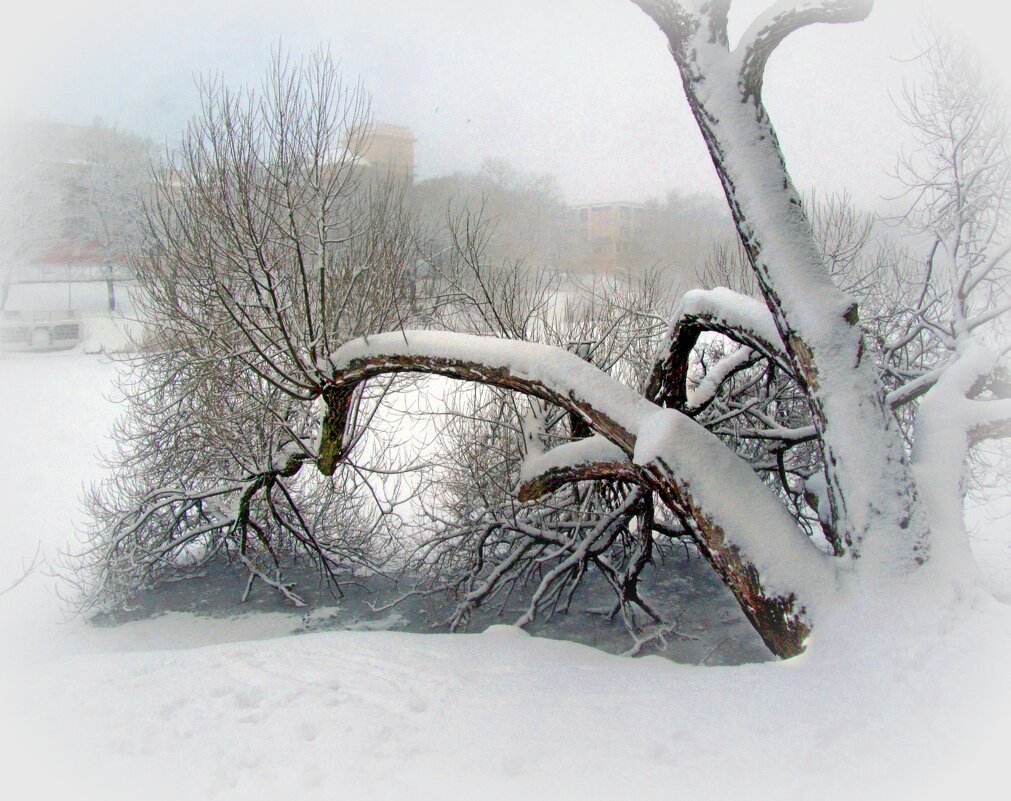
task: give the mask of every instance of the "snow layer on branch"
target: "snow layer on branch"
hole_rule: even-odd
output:
[[[766,295],[767,302],[811,389],[819,415],[824,420],[823,443],[833,466],[830,487],[843,534],[853,538],[854,546],[864,557],[858,565],[863,569],[889,574],[916,568],[916,552],[927,533],[926,519],[914,501],[915,489],[901,440],[880,395],[882,391],[872,359],[866,358],[853,300],[833,282],[784,167],[774,131],[763,109],[744,93],[740,80],[743,55],[707,42],[700,32],[692,41],[694,66],[704,78],[689,88],[706,113],[696,115],[718,147],[723,183]]]
[[[663,464],[701,509],[722,529],[727,540],[738,548],[744,557],[758,568],[766,591],[786,595],[795,591],[813,616],[836,585],[830,561],[795,523],[777,496],[756,477],[748,465],[721,442],[719,438],[676,410],[662,409],[650,416],[641,426],[633,458],[636,465]]]
[[[698,409],[712,401],[716,396],[720,388],[728,376],[747,364],[749,360],[754,357],[755,351],[749,347],[741,347],[722,359],[708,371],[696,387],[688,389],[687,398],[687,407],[693,410]]]
[[[717,287],[712,289],[693,289],[684,294],[674,313],[672,321],[665,335],[660,341],[654,360],[663,360],[670,350],[674,338],[686,319],[691,318],[707,321],[707,326],[717,330],[739,332],[746,341],[774,349],[778,353],[784,353],[785,349],[772,315],[764,302],[725,287]]]
[[[773,277],[776,293],[793,326],[806,338],[819,339],[810,328],[816,327],[829,334],[839,329],[834,319],[844,317],[852,301],[833,282],[813,239],[808,221],[793,206],[797,193],[784,177],[788,179],[769,121],[757,112],[756,106],[742,97],[739,79],[745,52],[728,52],[723,48],[697,39],[700,61],[707,77],[699,89],[699,98],[714,117],[712,127],[718,134],[724,168],[731,181],[732,202],[739,204],[746,221],[746,233],[761,252],[761,261]],[[760,17],[745,38],[755,35],[769,24]],[[770,8],[772,18],[781,13],[784,8]]]
[[[680,306],[680,317],[693,316],[710,318],[725,327],[749,333],[760,339],[773,344],[783,351],[783,345],[774,320],[764,302],[725,287],[717,287],[709,290],[697,289],[686,292]]]
[[[440,331],[407,330],[377,334],[351,341],[337,349],[330,361],[332,369],[338,372],[353,369],[355,362],[377,360],[387,357],[412,356],[472,365],[485,372],[505,371],[510,375],[539,384],[554,393],[591,406],[620,425],[635,437],[640,419],[657,407],[637,393],[580,357],[563,349],[544,344]]]
[[[522,462],[519,478],[520,483],[530,480],[550,470],[572,468],[597,463],[627,461],[627,457],[619,447],[602,436],[595,435],[582,439],[561,445],[544,453],[530,456]]]
[[[779,0],[757,15],[742,35],[735,49],[735,53],[742,58],[747,55],[749,50],[761,46],[763,40],[768,40],[775,28],[792,28],[789,18],[800,19],[814,11],[821,11],[820,21],[851,22],[865,17],[870,11],[873,5],[873,0],[827,0]]]

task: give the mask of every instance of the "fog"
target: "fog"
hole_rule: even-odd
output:
[[[108,0],[85,4],[46,0],[9,6],[3,14],[8,44],[0,54],[0,117],[37,117],[86,124],[97,118],[160,141],[174,138],[198,105],[193,77],[219,71],[229,83],[257,82],[276,43],[298,55],[324,44],[342,59],[348,78],[360,77],[372,95],[376,119],[409,125],[417,137],[417,176],[423,178],[476,169],[487,158],[501,158],[523,171],[554,174],[569,203],[656,198],[672,189],[718,194],[718,183],[686,105],[662,37],[649,20],[629,3],[616,0],[540,2],[521,0],[474,3],[450,0],[419,3],[402,0],[296,0],[283,4],[251,0],[157,2]],[[951,4],[936,0],[880,0],[869,21],[856,25],[811,27],[790,38],[773,57],[764,89],[797,185],[833,193],[848,188],[862,204],[873,207],[896,190],[887,173],[905,140],[892,101],[915,68],[917,23],[926,11],[979,44],[994,70],[1006,76],[1009,65],[1003,42],[1011,13],[1005,4],[982,0]],[[731,36],[739,35],[764,0],[737,0],[731,19]]]

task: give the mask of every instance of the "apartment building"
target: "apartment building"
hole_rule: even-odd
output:
[[[598,272],[610,272],[628,270],[636,265],[642,254],[641,234],[652,211],[646,204],[631,202],[608,202],[575,206],[584,236],[590,247],[591,266]]]
[[[414,144],[416,140],[411,129],[405,126],[383,123],[378,123],[374,127],[371,135],[363,147],[360,157],[368,166],[381,174],[396,177],[404,177],[409,184],[413,183],[415,164]]]

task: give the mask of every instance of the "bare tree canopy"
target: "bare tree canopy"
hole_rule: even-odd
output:
[[[19,272],[21,281],[35,279],[34,269],[46,270],[72,263],[97,271],[107,280],[109,310],[116,308],[114,277],[124,268],[128,255],[140,240],[134,214],[146,191],[150,150],[148,141],[98,122],[86,127],[39,121],[18,123],[7,121],[0,125],[0,302],[0,309],[7,308],[11,285]]]
[[[144,247],[133,263],[142,291],[139,314],[147,323],[147,335],[123,382],[131,407],[116,433],[115,474],[91,499],[94,523],[92,547],[83,557],[89,572],[89,600],[120,592],[227,550],[252,572],[286,591],[276,572],[282,550],[308,550],[327,575],[348,561],[368,561],[368,542],[377,535],[382,516],[360,511],[365,477],[353,468],[332,479],[297,480],[302,465],[315,460],[319,418],[314,404],[328,384],[328,359],[345,339],[398,324],[403,286],[413,264],[413,230],[400,202],[403,187],[363,175],[357,157],[369,131],[368,100],[359,88],[346,88],[329,56],[321,53],[300,64],[278,54],[260,91],[233,92],[214,80],[203,85],[204,113],[192,122],[181,147],[155,175],[155,191],[142,220]],[[368,409],[369,397],[357,397],[355,409]]]

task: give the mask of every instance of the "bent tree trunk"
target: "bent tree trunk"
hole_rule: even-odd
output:
[[[643,398],[571,354],[531,344],[415,332],[382,335],[346,344],[331,360],[332,382],[323,395],[327,402],[320,469],[331,471],[341,454],[349,397],[358,384],[380,374],[410,371],[434,373],[521,391],[562,407],[612,446],[595,453],[581,441],[536,458],[544,469],[526,477],[519,494],[528,500],[564,482],[611,475],[647,487],[689,525],[701,551],[720,575],[770,649],[781,657],[799,653],[825,595],[835,589],[836,565],[863,580],[889,580],[925,561],[928,532],[903,442],[863,338],[856,303],[833,283],[789,174],[761,96],[765,65],[772,51],[787,35],[813,22],[855,22],[870,13],[869,0],[782,0],[755,21],[732,49],[726,32],[730,0],[703,0],[689,7],[687,0],[633,0],[661,27],[680,72],[684,91],[718,173],[739,234],[764,297],[764,305],[735,295],[702,297],[714,308],[680,308]],[[684,413],[686,358],[703,330],[719,331],[785,368],[808,396],[814,423],[812,437],[822,449],[828,505],[823,526],[837,554],[847,557],[834,562],[811,543],[780,501],[738,456]]]
[[[523,500],[532,500],[566,482],[615,477],[650,489],[671,509],[693,521],[692,532],[702,554],[717,571],[771,651],[782,658],[800,653],[823,595],[835,585],[830,560],[813,545],[779,501],[746,464],[700,424],[675,409],[663,409],[570,352],[547,345],[443,332],[409,331],[375,335],[345,344],[330,358],[331,379],[322,395],[325,405],[318,465],[323,473],[332,472],[345,451],[350,400],[359,384],[382,375],[409,372],[434,374],[508,389],[545,400],[580,418],[594,433],[601,447],[586,447],[587,439],[561,446],[541,456],[518,491]]]
[[[834,284],[815,241],[800,198],[791,181],[773,126],[760,98],[765,65],[774,48],[791,33],[814,22],[841,23],[864,19],[871,10],[872,0],[793,0],[777,3],[753,22],[734,49],[730,47],[726,25],[731,0],[709,0],[695,10],[676,0],[632,0],[654,20],[664,34],[681,75],[684,91],[716,168],[742,242],[797,379],[808,394],[824,455],[830,523],[842,549],[852,558],[863,557],[861,570],[889,574],[910,570],[926,558],[927,531],[905,450],[861,331],[855,302]]]

